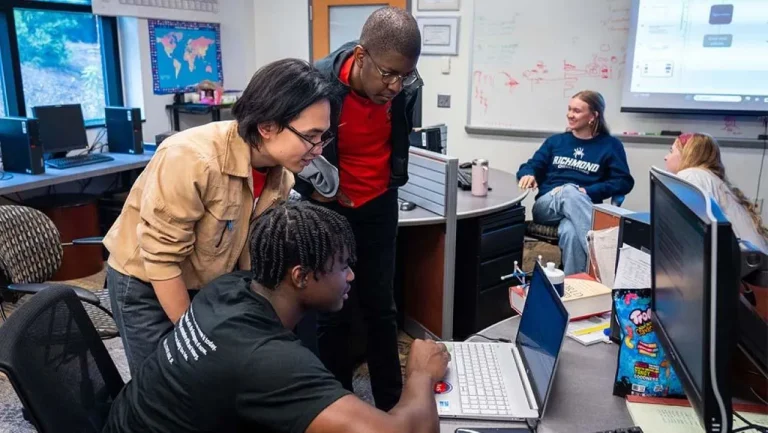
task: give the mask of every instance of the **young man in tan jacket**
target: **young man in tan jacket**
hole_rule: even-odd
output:
[[[104,243],[109,252],[107,280],[112,307],[132,374],[155,348],[161,337],[170,331],[190,304],[191,296],[206,283],[237,268],[250,269],[249,247],[245,249],[252,221],[277,202],[287,197],[294,183],[293,173],[298,173],[322,152],[322,148],[333,139],[325,133],[330,127],[332,104],[336,105],[335,88],[313,66],[301,60],[285,59],[266,66],[256,73],[233,108],[234,121],[216,122],[183,131],[165,140],[132,188],[121,214],[106,236]],[[254,202],[252,169],[266,171],[266,182],[260,197]]]

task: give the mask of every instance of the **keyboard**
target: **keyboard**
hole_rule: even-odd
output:
[[[453,353],[457,370],[461,399],[461,411],[465,414],[503,415],[511,414],[511,408],[508,403],[508,397],[500,371],[499,364],[493,344],[474,343],[454,345]]]
[[[636,427],[622,428],[618,429],[608,430],[597,432],[595,433],[643,433],[643,431],[640,427],[634,426]]]
[[[50,159],[45,161],[45,166],[57,169],[64,169],[86,165],[106,162],[115,160],[111,156],[95,153],[97,154],[88,154],[71,156],[63,158]]]

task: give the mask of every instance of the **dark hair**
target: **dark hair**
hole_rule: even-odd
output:
[[[265,122],[275,122],[280,131],[293,120],[300,115],[303,110],[319,101],[328,100],[331,104],[331,112],[336,113],[335,107],[339,102],[337,85],[326,79],[322,73],[306,61],[288,58],[273,62],[261,68],[254,74],[242,95],[233,106],[232,113],[238,124],[238,134],[251,146],[258,147],[263,140],[257,126]]]
[[[610,135],[610,131],[605,118],[605,112],[606,104],[604,98],[599,92],[588,90],[577,92],[572,98],[577,98],[588,104],[589,108],[592,112],[597,113],[596,121],[591,125],[593,136],[603,135]]]
[[[274,290],[290,269],[298,265],[302,267],[307,274],[311,272],[315,278],[332,270],[336,260],[346,251],[350,263],[356,262],[355,242],[353,233],[347,220],[336,212],[307,202],[283,202],[264,213],[256,221],[250,241],[251,266],[255,282],[269,289]],[[329,265],[329,259],[333,259]]]
[[[377,54],[383,54],[394,51],[410,59],[417,59],[421,52],[421,37],[418,25],[413,16],[405,10],[393,7],[384,7],[373,12],[366,21],[362,29],[360,40],[360,44],[370,52]]]

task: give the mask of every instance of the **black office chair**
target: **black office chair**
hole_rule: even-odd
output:
[[[26,418],[42,433],[75,432],[92,433],[101,432],[112,403],[124,385],[123,380],[78,297],[70,287],[53,285],[37,294],[17,309],[0,327],[0,371],[8,376],[9,380],[26,410]]]
[[[4,302],[16,303],[25,295],[34,294],[50,286],[49,280],[58,269],[61,263],[65,245],[61,243],[60,235],[54,224],[44,213],[29,207],[9,205],[0,207],[0,263],[0,317],[6,318]],[[76,286],[70,286],[80,300],[88,304],[87,311],[103,338],[117,337],[118,332],[109,307],[108,293],[105,289],[97,292],[93,292]],[[75,240],[71,244],[101,244],[101,237]]]
[[[527,236],[536,240],[548,243],[555,246],[559,246],[558,224],[550,225],[536,223],[532,221],[526,221],[526,234]],[[625,199],[625,195],[619,195],[611,198],[611,204],[620,208]]]

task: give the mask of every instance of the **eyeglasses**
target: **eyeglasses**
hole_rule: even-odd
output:
[[[314,142],[305,135],[299,132],[290,125],[286,125],[286,128],[303,140],[310,144],[311,146],[308,152],[310,152],[317,147],[323,149],[335,139],[334,135],[328,132],[325,133],[326,137],[317,142]]]
[[[367,48],[365,51],[377,70],[381,76],[381,79],[384,84],[390,85],[396,83],[397,81],[401,81],[403,86],[410,86],[419,81],[421,77],[419,75],[417,69],[408,74],[403,76],[396,73],[387,72],[383,71],[376,61],[373,58]]]

